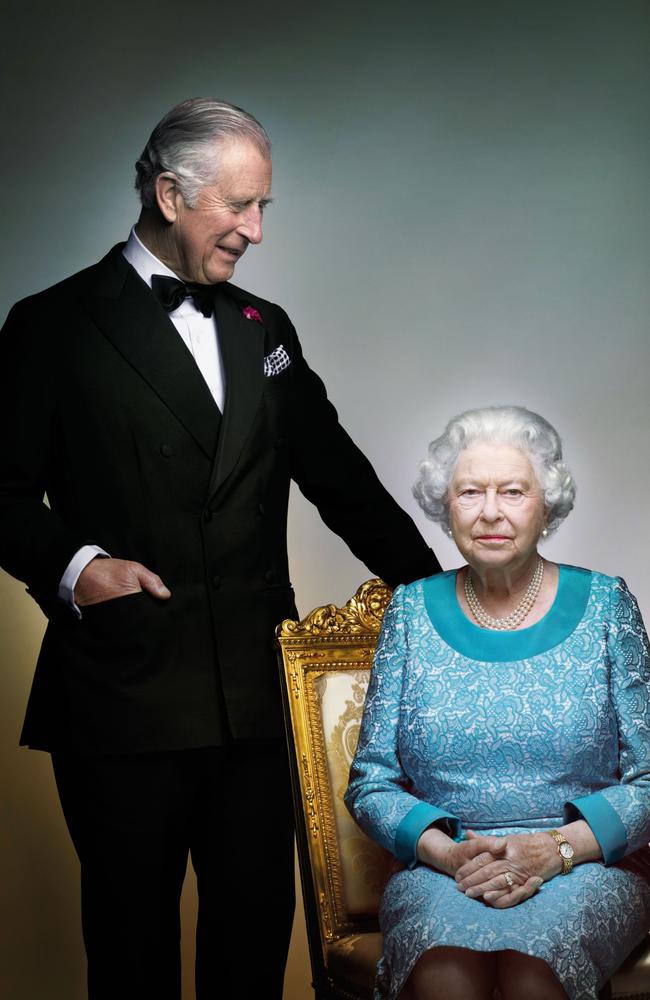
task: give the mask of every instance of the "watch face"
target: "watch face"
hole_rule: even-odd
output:
[[[574,849],[568,842],[564,842],[559,845],[559,851],[562,857],[568,860],[572,858],[574,854]]]

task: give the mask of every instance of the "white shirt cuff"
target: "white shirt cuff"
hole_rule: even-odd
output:
[[[81,573],[89,563],[98,556],[110,558],[109,554],[98,545],[83,545],[75,554],[68,565],[61,579],[58,590],[58,597],[69,605],[74,611],[78,618],[82,617],[81,611],[74,601],[74,589]]]

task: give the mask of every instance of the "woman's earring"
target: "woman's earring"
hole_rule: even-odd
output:
[[[549,533],[547,528],[545,526],[542,530],[541,535],[543,539],[546,539],[547,538]]]
[[[453,533],[451,528],[449,528],[446,533],[450,539],[453,537]]]

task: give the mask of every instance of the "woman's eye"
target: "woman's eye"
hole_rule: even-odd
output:
[[[520,489],[512,488],[504,491],[504,495],[510,498],[519,498],[524,495]]]

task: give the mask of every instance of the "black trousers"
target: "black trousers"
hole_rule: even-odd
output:
[[[159,754],[91,756],[53,753],[54,772],[65,817],[81,864],[82,924],[88,963],[88,1000],[181,1000],[179,901],[189,853],[197,878],[199,901],[195,968],[197,1000],[228,998],[280,1000],[294,911],[293,824],[286,748],[278,742],[251,743]]]

